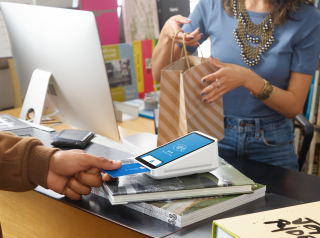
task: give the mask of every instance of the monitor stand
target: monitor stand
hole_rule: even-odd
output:
[[[25,98],[19,118],[26,121],[26,117],[30,109],[34,109],[35,116],[33,122],[34,123],[38,125],[40,125],[46,98],[48,87],[50,80],[52,77],[52,73],[50,72],[45,71],[37,69],[33,72]]]

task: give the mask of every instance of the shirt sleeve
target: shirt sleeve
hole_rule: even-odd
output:
[[[40,140],[31,137],[25,138],[17,136],[9,132],[0,132],[0,190],[20,192],[26,191],[34,189],[38,185],[47,188],[47,177],[50,159],[53,153],[59,150],[59,149],[45,147]]]
[[[304,32],[303,36],[297,44],[294,47],[291,66],[290,70],[296,72],[305,74],[314,75],[315,71],[316,71],[319,60],[320,48],[320,13],[314,11],[307,24],[302,27]]]
[[[205,0],[200,0],[191,14],[188,18],[192,20],[192,22],[183,26],[182,29],[185,32],[190,32],[190,33],[194,31],[198,28],[200,28],[200,33],[203,33],[202,37],[199,42],[201,45],[208,37],[208,35],[206,25],[206,20],[208,17],[212,8],[210,5],[212,5],[214,1],[210,0],[211,1]],[[197,49],[197,47],[187,46],[187,51],[191,53],[194,53]],[[183,46],[180,44],[176,44],[181,47]]]

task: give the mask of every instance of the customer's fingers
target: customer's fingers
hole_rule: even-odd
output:
[[[100,173],[101,170],[96,168],[93,169],[89,170],[91,171],[85,172],[83,171],[78,173],[77,177],[76,175],[76,180],[80,182],[81,184],[92,187],[100,187],[102,184],[102,177]],[[94,174],[92,170],[98,170],[98,172]]]
[[[68,187],[66,187],[64,193],[66,196],[73,200],[80,200],[82,196],[79,194],[75,192]]]
[[[111,181],[115,179],[117,179],[112,177],[108,174],[106,172],[104,175],[103,173],[102,180],[105,182]]]
[[[85,185],[81,183],[73,177],[71,177],[68,182],[67,187],[68,188],[69,188],[75,192],[75,193],[80,194],[86,195],[90,194],[91,190],[92,189],[88,186],[85,186]]]
[[[86,151],[79,149],[71,149],[73,150],[69,150],[69,152],[74,152],[82,154],[86,154]]]
[[[80,162],[80,165],[86,168],[96,168],[108,170],[114,170],[120,168],[122,164],[121,161],[110,160],[103,157],[94,156],[92,155],[87,154],[85,155],[81,155],[78,161],[79,164]]]

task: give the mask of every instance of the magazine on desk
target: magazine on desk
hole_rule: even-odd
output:
[[[150,201],[170,199],[175,199],[199,197],[232,194],[252,193],[252,185],[254,185],[253,181],[241,173],[227,162],[220,158],[220,166],[215,170],[210,172],[168,179],[156,180],[145,174],[137,174],[120,177],[117,180],[103,183],[102,187],[109,198],[110,202],[114,205],[119,204],[124,204],[134,202]],[[134,159],[130,158],[123,161],[123,164],[133,163]]]
[[[209,197],[184,199],[147,202],[125,204],[124,206],[145,214],[178,227],[184,227],[207,218],[255,200],[265,196],[266,187],[265,185],[255,184],[253,187],[253,193],[247,194],[226,195]],[[107,199],[109,199],[101,187],[99,188],[93,188],[91,192]]]

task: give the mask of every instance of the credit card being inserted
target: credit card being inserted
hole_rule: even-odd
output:
[[[102,170],[107,173],[112,177],[114,178],[128,175],[142,173],[150,172],[150,170],[142,166],[141,164],[137,163],[133,163],[129,164],[123,164],[119,169],[115,170]]]

